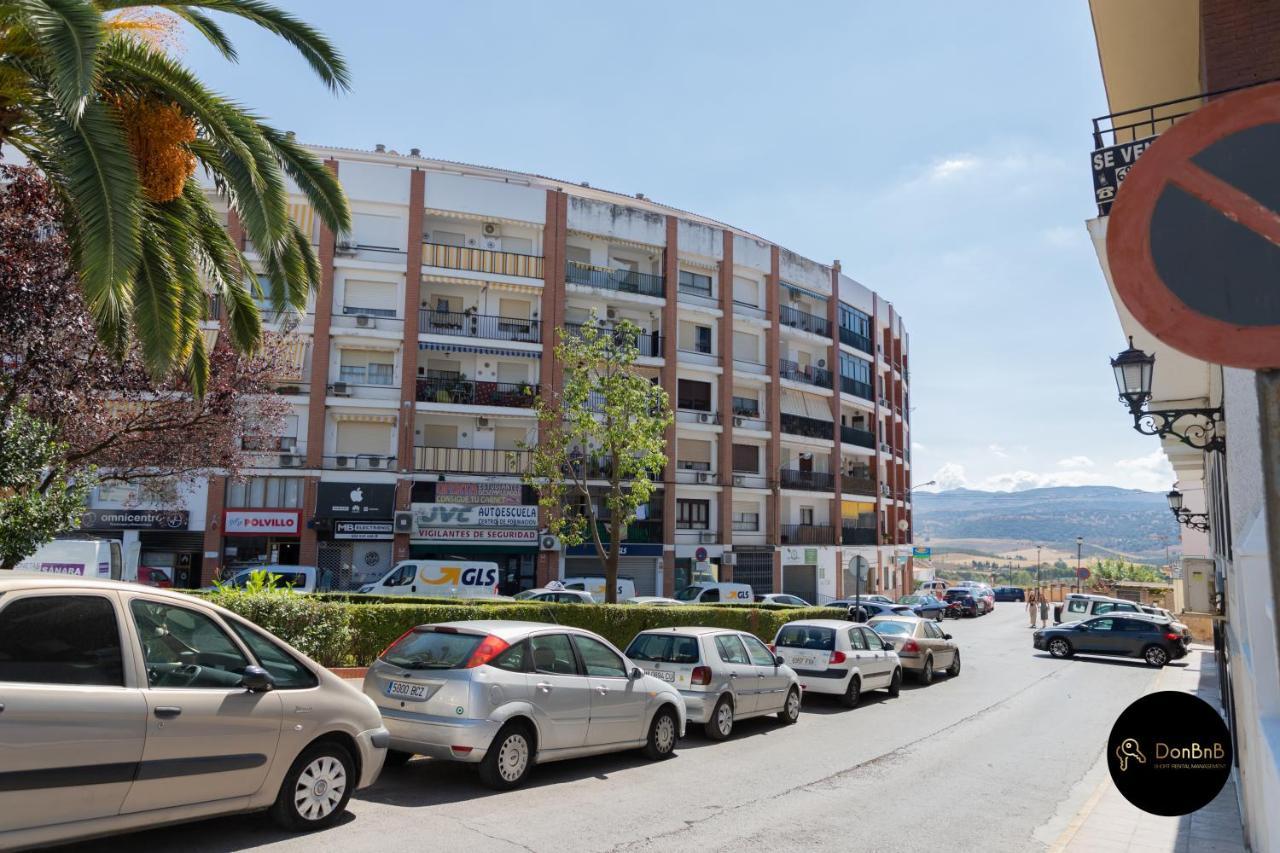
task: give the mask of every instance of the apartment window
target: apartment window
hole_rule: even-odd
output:
[[[734,472],[743,473],[758,474],[760,470],[760,447],[756,445],[734,443],[732,447],[732,464]]]
[[[566,259],[570,262],[585,265],[590,265],[591,261],[591,252],[589,248],[569,245],[565,246]]]
[[[712,331],[710,327],[704,326],[695,326],[695,347],[697,352],[707,354],[711,354],[712,350]]]
[[[733,280],[733,302],[750,307],[759,307],[759,283],[753,280],[735,276]]]
[[[759,504],[734,502],[732,513],[732,526],[734,531],[747,532],[758,532],[760,528]]]
[[[809,506],[803,506],[799,508],[800,524],[803,526],[812,526],[814,523],[814,508]]]
[[[677,504],[677,528],[691,530],[709,530],[709,500],[698,500],[678,499]]]
[[[392,318],[397,317],[397,285],[390,282],[349,280],[344,282],[344,302],[342,310],[344,315],[361,315]]]
[[[389,352],[371,351],[343,350],[340,354],[339,380],[345,383],[389,386],[394,384],[394,354]]]
[[[388,455],[391,438],[391,429],[390,424],[354,422],[338,422],[336,430],[335,450],[336,454],[346,456],[370,455],[381,456]]]
[[[677,469],[684,470],[707,472],[711,471],[712,442],[703,440],[683,439],[679,441],[677,453]]]
[[[751,333],[740,331],[733,331],[733,356],[735,360],[757,364],[761,363],[760,350],[760,336]]]
[[[435,230],[429,233],[429,242],[441,245],[459,247],[465,246],[465,237],[464,233],[439,230]]]
[[[840,368],[841,376],[871,385],[871,366],[869,361],[842,353],[840,353]]]
[[[854,308],[841,304],[839,304],[839,322],[842,327],[870,339],[870,319],[868,315]]]
[[[357,244],[362,248],[387,251],[402,251],[406,233],[405,221],[397,216],[363,213],[354,213],[352,217],[353,233]]]
[[[710,276],[682,270],[679,273],[679,289],[684,292],[709,298],[712,296],[712,282]]]
[[[501,245],[504,252],[526,255],[533,255],[533,242],[531,238],[504,236],[501,240]]]
[[[242,481],[228,481],[226,505],[233,508],[297,508],[302,506],[303,479],[295,477],[252,477]]]
[[[760,417],[760,411],[758,398],[752,397],[742,397],[736,395],[732,397],[733,412],[735,416],[756,418]]]
[[[499,363],[497,366],[497,378],[499,383],[514,384],[523,384],[528,382],[528,366],[520,363]]]
[[[711,384],[706,382],[678,379],[678,402],[676,406],[680,409],[707,412],[711,412]]]

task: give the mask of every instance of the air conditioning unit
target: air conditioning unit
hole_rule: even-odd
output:
[[[501,229],[499,223],[495,222],[485,222],[482,226],[482,234],[487,238],[495,238],[501,236]]]
[[[721,565],[726,566],[737,566],[736,553],[729,551],[725,551],[721,557]]]
[[[817,367],[821,369],[826,369],[826,363],[825,359],[819,359],[817,362]]]
[[[880,398],[879,405],[886,408],[890,408],[890,404],[888,400],[884,398]]]
[[[739,487],[744,486],[745,482],[745,476],[739,475],[734,475],[732,479],[733,485]]]
[[[699,540],[701,544],[715,544],[718,535],[713,531],[701,531],[700,533]]]
[[[892,453],[892,448],[887,443],[881,442],[880,447],[881,452],[888,453]]]
[[[373,318],[368,315],[361,314],[356,316],[356,325],[359,327],[369,327],[373,325]]]
[[[557,551],[561,550],[561,545],[558,537],[551,534],[542,534],[539,538],[539,551]]]
[[[351,458],[347,456],[337,456],[335,460],[336,467],[341,468],[345,468],[350,467]]]
[[[699,412],[698,415],[698,419],[700,423],[709,423],[711,420],[711,414],[707,412]]]
[[[409,511],[396,511],[394,514],[393,528],[396,533],[412,533],[414,524],[413,513]]]
[[[296,436],[278,436],[278,445],[280,450],[285,451],[292,451],[296,448],[297,442]]]
[[[792,290],[788,290],[788,297],[789,301],[793,302],[797,302],[801,300],[802,296],[798,291]]]
[[[331,386],[332,394],[335,396],[341,396],[345,397],[350,396],[350,390],[347,382],[334,382]]]
[[[359,246],[351,232],[341,232],[337,235],[335,249],[337,254],[342,255],[353,255],[357,253]]]
[[[743,424],[743,417],[734,417],[733,423],[735,427],[741,427]]]
[[[612,306],[606,306],[606,318],[610,320],[615,320],[617,317],[617,309]]]
[[[387,461],[384,457],[371,456],[364,458],[365,465],[368,469],[375,470],[381,469]]]
[[[705,484],[714,482],[714,476],[712,472],[704,471],[697,472],[697,482]]]
[[[301,456],[291,453],[281,453],[279,459],[280,467],[300,467],[303,460]]]
[[[486,429],[490,427],[490,420],[486,417],[478,417],[477,420],[477,429]]]

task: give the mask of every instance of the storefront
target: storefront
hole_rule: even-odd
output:
[[[620,546],[618,569],[618,577],[631,579],[635,588],[635,594],[639,596],[661,595],[662,547],[661,543],[627,543]],[[567,548],[564,564],[564,577],[605,577],[605,568],[592,541]]]
[[[773,571],[775,548],[768,546],[750,546],[734,545],[733,550],[736,559],[733,568],[733,582],[749,584],[755,594],[766,594],[774,592]]]
[[[835,549],[827,547],[782,547],[782,592],[797,596],[815,605],[835,599]]]
[[[496,563],[499,567],[499,593],[509,595],[535,586],[536,562],[539,548],[538,509],[527,497],[525,487],[518,483],[488,482],[415,483],[412,506],[414,522],[410,543],[410,557],[422,559],[454,559]]]
[[[318,585],[321,590],[351,590],[380,579],[392,569],[393,553],[395,485],[348,482],[321,482],[318,487],[316,513],[312,523],[316,530],[318,542],[317,557]]]
[[[189,484],[159,482],[141,486],[130,484],[112,484],[98,487],[91,496],[88,509],[81,517],[78,529],[66,535],[120,540],[124,564],[124,577],[159,586],[183,588],[194,588],[200,586],[199,569],[203,544],[205,483],[200,481]]]
[[[223,555],[224,577],[243,569],[271,565],[298,565],[301,529],[301,509],[228,509],[223,512],[223,530],[224,538]]]
[[[681,545],[675,545],[674,574],[673,592],[677,592],[683,588],[698,582],[714,582],[721,579],[720,566],[724,549],[722,545]]]

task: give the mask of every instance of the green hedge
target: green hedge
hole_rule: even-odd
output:
[[[326,666],[367,665],[390,643],[415,625],[482,618],[545,622],[585,628],[603,636],[623,649],[637,633],[648,628],[693,625],[745,629],[769,643],[781,625],[800,618],[845,618],[844,610],[828,608],[799,608],[767,609],[762,607],[698,606],[581,605],[514,602],[486,602],[480,607],[473,601],[424,602],[418,599],[397,599],[390,603],[372,602],[357,604],[316,595],[213,593],[208,599],[259,624]]]

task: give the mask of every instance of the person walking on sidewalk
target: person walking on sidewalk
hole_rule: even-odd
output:
[[[1036,628],[1037,601],[1038,597],[1038,591],[1031,591],[1028,596],[1027,601],[1027,607],[1029,615],[1029,627]]]
[[[1039,601],[1039,610],[1041,626],[1042,629],[1047,628],[1047,624],[1049,612],[1049,604],[1047,599],[1043,594],[1039,594],[1037,597]]]

